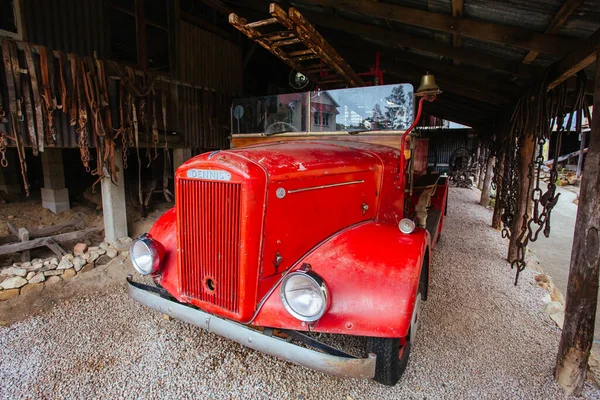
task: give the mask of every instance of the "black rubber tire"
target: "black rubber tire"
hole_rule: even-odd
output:
[[[374,380],[382,384],[389,386],[394,386],[400,379],[407,367],[411,346],[408,340],[404,346],[403,356],[399,359],[400,345],[400,340],[392,338],[377,338],[369,337],[367,340],[367,352],[377,354],[376,372]]]
[[[402,356],[399,356],[401,348],[400,339],[396,338],[384,338],[368,337],[366,345],[367,353],[373,353],[377,355],[376,370],[374,380],[382,384],[389,386],[395,386],[402,376],[407,367],[411,348],[411,342],[407,340],[403,350]],[[423,299],[426,299],[427,287],[427,279],[426,274],[421,274],[418,291]]]

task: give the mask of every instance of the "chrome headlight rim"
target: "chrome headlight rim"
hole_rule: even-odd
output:
[[[325,313],[329,307],[329,291],[322,277],[311,271],[295,271],[286,275],[281,282],[280,287],[280,298],[286,310],[295,318],[303,322],[309,323],[318,321]],[[285,289],[287,283],[293,276],[301,276],[309,279],[318,287],[323,297],[323,306],[319,313],[318,313],[313,316],[307,316],[299,313],[293,309],[286,298]]]
[[[142,275],[149,275],[154,274],[158,271],[160,264],[160,254],[157,246],[154,240],[147,234],[143,234],[143,235],[133,241],[130,247],[129,257],[135,270]],[[133,250],[135,245],[139,243],[142,244],[150,254],[152,261],[152,266],[150,271],[146,271],[140,268],[136,260],[135,254]]]

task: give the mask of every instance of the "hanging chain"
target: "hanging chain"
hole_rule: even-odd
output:
[[[553,208],[557,203],[560,195],[557,191],[556,183],[558,176],[557,167],[563,133],[570,128],[575,114],[585,106],[584,98],[586,79],[585,74],[578,74],[575,103],[571,109],[567,111],[566,100],[566,85],[560,85],[551,92],[546,92],[544,82],[528,90],[519,100],[511,117],[500,152],[504,151],[504,170],[500,172],[497,164],[495,183],[499,194],[503,237],[508,238],[518,235],[514,241],[517,252],[516,258],[511,261],[511,268],[516,269],[515,286],[518,282],[519,274],[526,268],[525,251],[528,243],[538,240],[541,231],[548,238],[551,230],[550,220]],[[526,192],[532,206],[531,210],[526,206],[521,227],[518,232],[513,232],[516,215],[520,168],[526,168],[529,182]],[[554,124],[556,127],[556,136],[555,159],[549,174],[549,181],[544,192],[542,188],[542,175],[544,163],[544,146],[551,136]],[[527,165],[520,165],[519,150],[529,140],[533,140],[535,148]],[[565,117],[568,113],[569,117],[565,128]],[[577,123],[578,131],[581,124]],[[576,114],[580,119],[581,113]]]

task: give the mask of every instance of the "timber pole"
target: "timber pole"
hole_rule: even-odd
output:
[[[489,205],[490,193],[491,183],[493,172],[494,165],[496,160],[496,158],[490,150],[488,153],[489,155],[487,161],[487,165],[485,173],[485,177],[483,181],[483,185],[481,198],[480,203],[481,206],[486,207]]]
[[[519,159],[518,168],[518,185],[514,219],[512,223],[511,234],[509,245],[507,260],[512,263],[517,257],[517,241],[521,233],[523,226],[523,218],[525,214],[530,215],[530,211],[532,203],[530,183],[532,174],[530,170],[532,167],[533,154],[535,149],[535,142],[533,136],[526,133],[519,138],[519,146],[518,155]]]
[[[503,150],[499,156],[498,161],[498,169],[499,173],[496,177],[496,195],[493,215],[492,218],[492,227],[497,230],[501,230],[501,215],[502,211],[501,207],[502,201],[502,190],[501,192],[502,185],[502,181],[504,174],[504,168],[506,153],[507,152]]]
[[[582,179],[571,258],[566,301],[564,325],[559,347],[555,371],[555,378],[568,394],[577,396],[581,394],[586,377],[588,361],[593,340],[595,317],[598,296],[600,245],[600,113],[596,113],[592,121],[588,151],[585,162],[585,172]],[[600,57],[597,57],[594,99],[594,110],[600,110]]]

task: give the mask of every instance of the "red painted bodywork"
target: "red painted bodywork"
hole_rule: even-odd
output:
[[[267,327],[308,330],[309,326],[292,317],[284,308],[279,297],[279,282],[285,274],[307,263],[325,280],[331,295],[330,308],[318,322],[309,325],[312,331],[342,334],[388,337],[404,337],[407,333],[423,262],[435,244],[439,229],[432,240],[426,230],[419,228],[410,235],[402,234],[396,225],[404,216],[406,161],[398,149],[362,142],[318,140],[274,143],[203,154],[186,162],[176,172],[176,206],[158,220],[148,234],[166,249],[159,273],[153,277],[179,301],[193,304],[209,312],[244,323]],[[187,175],[189,170],[226,171],[232,175],[230,181],[204,185]],[[436,193],[435,207],[445,207],[447,185]],[[208,278],[216,285],[213,292],[205,286]]]

